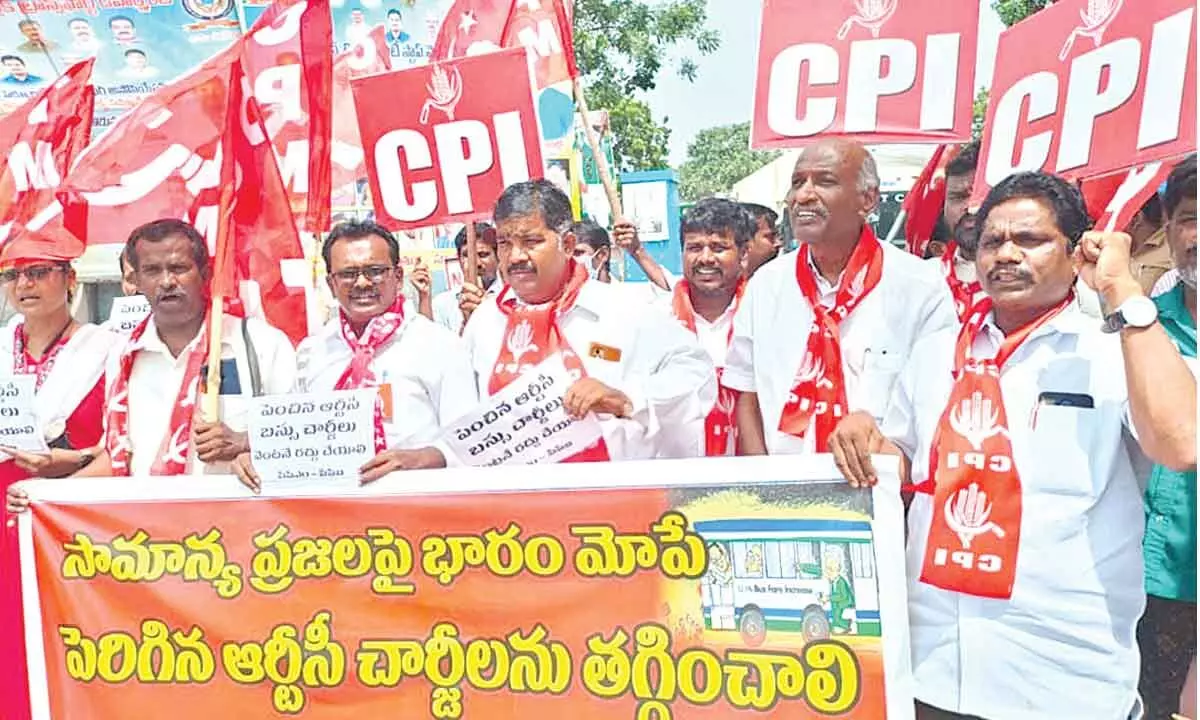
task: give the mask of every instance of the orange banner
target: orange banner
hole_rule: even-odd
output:
[[[149,481],[44,481],[29,485],[33,511],[22,519],[26,622],[41,636],[30,641],[31,687],[52,718],[127,719],[132,709],[170,707],[173,719],[260,718],[280,716],[354,720],[363,718],[883,718],[904,681],[884,666],[884,639],[901,644],[885,653],[908,653],[902,590],[897,605],[884,584],[903,583],[902,533],[897,499],[887,499],[888,520],[876,518],[881,493],[851,490],[842,482],[794,480],[773,484],[693,483],[705,461],[622,464],[622,476],[693,478],[686,484],[569,490],[574,468],[526,468],[417,474],[384,480],[377,492],[352,497],[234,497],[232,478],[185,480],[162,499]],[[764,473],[796,478],[797,459],[746,461],[739,476],[765,483]],[[562,489],[455,492],[497,478],[533,478]],[[438,494],[387,494],[387,488],[439,487]]]

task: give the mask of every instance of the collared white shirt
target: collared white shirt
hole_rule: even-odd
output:
[[[459,304],[459,290],[446,290],[434,296],[431,303],[433,315],[433,321],[457,335],[461,334],[463,323],[463,314]],[[485,293],[485,299],[494,297],[499,291],[503,285],[498,276]]]
[[[580,357],[588,376],[626,394],[634,407],[630,419],[599,417],[611,460],[659,458],[669,448],[691,440],[703,431],[703,422],[716,399],[716,379],[712,362],[693,336],[675,320],[660,312],[647,312],[646,305],[632,302],[617,288],[589,279],[581,288],[575,305],[558,319],[568,344]],[[483,303],[469,319],[463,336],[470,350],[481,396],[486,396],[488,384],[504,338],[507,320],[495,301]],[[594,344],[620,353],[616,360],[590,356],[589,350]]]
[[[714,321],[710,322],[698,314],[695,315],[697,341],[712,361],[715,368],[719,370],[725,367],[727,355],[735,314],[735,305],[732,301],[724,312]],[[699,433],[682,445],[667,447],[661,457],[705,457],[705,429],[702,422]],[[682,325],[674,313],[673,297],[667,297],[657,305],[670,320]],[[728,454],[735,454],[736,448],[732,447],[734,436],[730,435],[730,448]]]
[[[152,315],[148,325],[137,344],[128,389],[128,429],[131,448],[130,475],[148,475],[162,448],[185,374],[190,352],[204,336],[203,329],[177,357],[173,357],[159,336]],[[222,358],[222,393],[219,399],[220,420],[233,432],[245,432],[253,390],[240,317],[223,317]],[[255,350],[264,395],[287,394],[293,389],[296,375],[295,352],[289,339],[283,332],[256,318],[246,319],[248,333]],[[106,380],[106,395],[111,395],[113,385],[120,371],[120,359],[123,349],[133,340],[127,339],[115,347],[108,357]],[[228,474],[228,463],[204,464],[191,452],[189,456],[189,472],[193,474]],[[226,361],[231,361],[235,372],[229,373]],[[226,393],[225,389],[241,389],[235,393]]]
[[[1127,719],[1136,702],[1139,665],[1135,628],[1144,606],[1142,552],[1143,506],[1122,430],[1128,425],[1127,394],[1119,337],[1101,333],[1093,320],[1073,305],[1030,335],[1003,366],[1000,379],[1015,464],[1022,487],[1022,520],[1014,590],[1009,600],[988,599],[942,590],[919,581],[932,514],[937,511],[930,494],[917,494],[910,509],[907,561],[914,685],[918,699],[949,711],[999,720]],[[957,331],[944,331],[915,347],[881,429],[911,457],[913,483],[927,480],[931,439],[950,395]],[[1093,410],[1038,404],[1042,392],[1084,393],[1094,400]],[[994,357],[1004,337],[988,320],[972,348],[973,357]]]
[[[397,332],[376,353],[370,366],[377,385],[389,387],[392,395],[391,418],[385,418],[384,428],[388,449],[417,449],[429,446],[440,436],[440,428],[474,409],[478,402],[474,375],[465,345],[459,337],[419,314],[408,313]],[[305,339],[297,349],[298,380],[297,387],[300,392],[331,392],[351,362],[353,351],[342,335],[340,316],[336,316],[317,333]]]
[[[849,411],[865,411],[882,420],[892,388],[916,340],[937,330],[958,326],[951,295],[940,269],[884,242],[883,270],[879,283],[840,326],[840,342]],[[797,255],[789,254],[763,265],[750,280],[734,322],[734,337],[729,350],[723,381],[729,388],[758,394],[767,449],[772,454],[807,453],[815,450],[815,438],[811,432],[802,440],[777,429],[807,347],[813,314],[795,278]],[[820,303],[832,308],[838,287],[817,274]]]

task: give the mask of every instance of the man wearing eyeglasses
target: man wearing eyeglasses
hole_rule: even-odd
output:
[[[401,290],[403,279],[398,242],[386,229],[372,222],[344,222],[331,231],[322,247],[329,287],[341,307],[336,317],[298,347],[298,390],[305,393],[378,387],[379,395],[375,410],[376,457],[361,469],[361,479],[365,484],[398,470],[445,467],[443,453],[431,447],[443,426],[472,410],[478,403],[474,374],[463,340],[406,305]],[[261,484],[246,452],[233,465],[243,483],[257,492]]]

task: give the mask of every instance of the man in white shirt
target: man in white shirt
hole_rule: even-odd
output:
[[[465,316],[469,316],[485,297],[495,295],[501,287],[497,271],[495,231],[489,224],[480,222],[475,224],[476,247],[479,279],[477,285],[466,281],[460,290],[445,290],[432,299],[432,320],[455,334],[461,334]],[[455,245],[460,265],[465,270],[467,263],[467,229],[464,225],[455,238]]]
[[[1129,268],[1130,237],[1120,233],[1084,233],[1089,223],[1081,195],[1070,183],[1043,173],[1021,173],[996,184],[981,207],[977,268],[989,300],[977,307],[960,330],[946,330],[928,338],[915,348],[881,429],[874,418],[859,412],[841,423],[831,444],[839,465],[852,484],[873,484],[872,452],[898,454],[917,491],[909,513],[908,600],[918,718],[1121,719],[1137,716],[1139,662],[1134,630],[1144,604],[1142,553],[1143,510],[1123,431],[1130,429],[1148,458],[1182,470],[1196,463],[1196,383]],[[1103,329],[1073,302],[1077,270],[1113,311]]]
[[[874,160],[862,145],[849,140],[831,138],[807,146],[797,160],[787,201],[789,218],[800,250],[761,267],[750,280],[737,315],[723,379],[726,386],[741,393],[736,403],[740,453],[749,455],[826,452],[828,436],[839,420],[853,410],[865,410],[882,419],[893,384],[916,339],[956,322],[949,292],[935,267],[877,239],[866,219],[879,200],[879,180]]]
[[[778,213],[763,205],[752,203],[740,203],[742,207],[749,212],[756,224],[756,231],[747,250],[745,265],[746,277],[751,277],[762,266],[779,256],[783,248],[783,243],[777,227],[778,219]]]
[[[733,334],[733,321],[746,285],[747,254],[757,229],[755,219],[743,205],[730,200],[710,198],[701,200],[684,214],[680,229],[684,278],[676,284],[667,310],[673,318],[695,335],[717,368],[718,388],[717,401],[705,420],[702,435],[695,436],[689,446],[675,454],[687,456],[723,456],[736,454],[735,392],[721,383],[728,347]]]
[[[716,397],[716,381],[711,360],[685,329],[662,313],[647,312],[610,285],[589,279],[586,269],[573,259],[576,238],[571,231],[572,215],[569,198],[550,182],[542,180],[511,185],[496,202],[494,215],[501,272],[507,283],[496,299],[482,304],[468,321],[463,336],[469,347],[482,395],[492,395],[558,351],[577,379],[568,389],[562,402],[567,412],[578,419],[592,412],[600,419],[603,440],[569,461],[648,459],[661,456],[667,447],[678,447],[681,438],[696,437]]]
[[[298,392],[311,392],[379,388],[375,411],[376,457],[362,469],[361,479],[367,483],[396,470],[445,466],[440,451],[431,448],[440,435],[440,428],[473,410],[478,402],[473,371],[462,339],[405,306],[399,244],[389,231],[373,222],[344,222],[333,228],[322,246],[329,287],[341,309],[325,327],[302,342],[297,351]],[[250,489],[261,489],[248,452],[239,456],[234,470]]]
[[[219,422],[205,422],[195,408],[203,389],[208,349],[208,284],[211,276],[206,240],[193,226],[178,220],[164,218],[134,229],[124,251],[134,271],[137,288],[150,302],[151,315],[110,355],[106,372],[107,397],[105,449],[79,476],[168,475],[229,472],[229,463],[249,448],[246,428],[249,400],[256,395],[288,393],[295,382],[295,353],[286,335],[257,318],[224,317],[221,344]]]

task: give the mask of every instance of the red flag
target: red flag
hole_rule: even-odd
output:
[[[1090,216],[1096,219],[1095,229],[1107,231],[1124,231],[1141,208],[1157,191],[1175,165],[1175,160],[1153,162],[1127,171],[1096,178],[1085,179],[1081,183],[1081,190]]]
[[[376,26],[368,36],[337,57],[334,63],[333,116],[333,139],[331,149],[333,188],[339,188],[366,179],[368,175],[350,79],[366,75],[389,71],[389,52],[383,26]]]
[[[63,228],[55,192],[77,156],[90,141],[94,101],[94,88],[91,83],[94,58],[72,66],[51,85],[0,121],[0,247],[0,257],[37,257],[71,259],[83,254],[83,244]]]
[[[445,16],[431,55],[431,61],[442,61],[511,47],[524,47],[536,61],[535,72],[539,89],[561,81],[573,79],[579,75],[574,53],[572,26],[563,0],[456,0]]]
[[[269,321],[297,342],[307,334],[304,291],[284,285],[281,262],[305,260],[283,182],[255,100],[243,94],[249,74],[243,67],[243,45],[251,40],[250,35],[192,72],[160,90],[117,121],[81,158],[60,191],[67,228],[90,244],[123,242],[138,224],[165,217],[187,218],[207,237],[217,273],[212,284],[214,295],[233,299],[240,291],[253,313],[261,305]]]
[[[902,209],[905,214],[905,231],[908,252],[922,258],[942,213],[946,194],[945,175],[946,166],[957,152],[956,146],[942,144],[937,147],[902,203]]]
[[[245,73],[262,114],[263,124],[279,158],[278,164],[289,194],[289,200],[298,225],[311,232],[327,231],[331,222],[330,200],[332,184],[330,157],[333,97],[333,59],[330,52],[333,34],[329,0],[282,0],[271,5],[257,21],[242,42]]]

